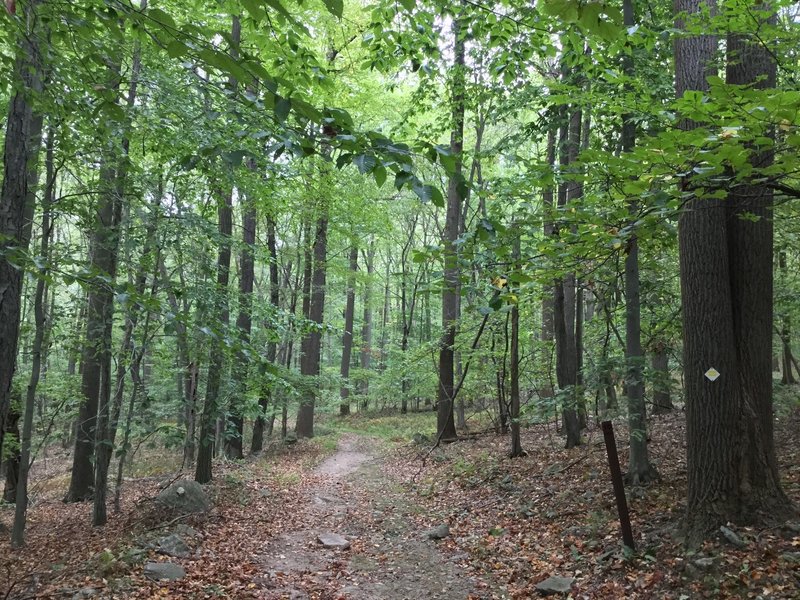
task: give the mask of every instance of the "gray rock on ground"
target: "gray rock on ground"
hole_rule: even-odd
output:
[[[549,595],[569,593],[574,582],[574,578],[568,577],[552,576],[535,585],[537,591],[544,595]]]
[[[168,562],[148,562],[144,568],[144,575],[150,579],[158,581],[160,580],[173,581],[181,579],[185,576],[185,569],[180,565]]]
[[[157,503],[166,508],[182,514],[200,513],[207,512],[211,507],[211,501],[202,486],[198,483],[194,481],[185,479],[175,482],[158,494],[156,499]]]
[[[441,524],[436,527],[425,532],[426,538],[434,540],[440,540],[449,537],[450,531],[448,524]]]
[[[98,592],[95,588],[89,587],[84,587],[79,590],[72,596],[72,600],[84,600],[88,598],[92,598],[97,597]]]
[[[332,533],[323,533],[318,536],[319,541],[325,548],[334,549],[345,550],[350,547],[350,542],[340,535]]]
[[[747,543],[737,534],[732,530],[725,526],[721,526],[720,531],[725,539],[731,544],[737,547],[741,548],[747,546]]]
[[[191,550],[184,540],[179,536],[173,533],[159,540],[156,550],[158,553],[177,558],[188,558],[191,554]]]

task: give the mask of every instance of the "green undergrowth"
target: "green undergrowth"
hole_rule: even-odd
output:
[[[388,413],[384,411],[359,413],[344,417],[336,416],[329,417],[324,423],[325,427],[337,432],[352,432],[375,437],[395,442],[409,442],[413,440],[415,434],[421,434],[431,437],[435,437],[436,425],[436,413],[432,411],[415,412],[404,414],[397,412]]]

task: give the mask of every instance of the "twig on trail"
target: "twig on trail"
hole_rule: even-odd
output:
[[[589,454],[587,453],[556,470],[547,472],[549,471],[546,470],[540,473],[536,474],[529,475],[530,478],[539,478],[563,473],[565,472],[577,464],[588,458]]]
[[[152,528],[148,528],[147,531],[152,531],[169,527],[175,523],[192,515],[189,513],[179,515],[179,516],[165,523],[160,523]]]

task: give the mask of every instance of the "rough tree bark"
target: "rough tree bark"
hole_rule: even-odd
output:
[[[687,428],[687,508],[685,525],[690,543],[697,543],[726,522],[742,523],[778,519],[792,513],[791,504],[781,488],[773,440],[771,358],[773,303],[771,191],[751,180],[732,186],[727,200],[693,197],[691,180],[683,180],[682,188],[688,198],[679,221],[679,237],[684,346]],[[771,50],[740,34],[732,34],[727,41],[727,83],[765,89],[775,85],[776,69]],[[717,49],[717,39],[712,35],[679,36],[675,42],[676,93],[679,98],[689,90],[708,91],[707,76]],[[706,9],[715,10],[713,2],[677,0],[676,13],[696,14]],[[762,168],[772,163],[772,153],[750,150],[753,167]],[[761,19],[772,20],[767,5],[752,9]],[[685,131],[697,128],[697,124],[684,118],[679,124]],[[757,216],[757,220],[741,219],[744,212]],[[705,375],[711,367],[720,374],[716,377]],[[679,17],[677,27],[685,26]]]
[[[37,97],[44,89],[43,41],[45,25],[39,14],[45,5],[44,0],[30,0],[24,4],[23,13],[26,23],[24,34],[18,41],[13,77],[17,85],[9,106],[6,120],[3,159],[4,176],[0,196],[0,456],[2,451],[6,425],[5,421],[9,410],[12,381],[15,369],[20,320],[20,305],[23,272],[19,265],[28,247],[30,232],[30,222],[33,215],[38,174],[38,159],[41,142],[42,116],[35,106]]]

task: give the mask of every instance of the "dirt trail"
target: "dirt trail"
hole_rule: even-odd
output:
[[[446,552],[437,547],[437,542],[428,539],[413,517],[420,510],[382,467],[383,463],[374,440],[352,434],[342,437],[336,453],[325,461],[309,477],[311,484],[304,488],[308,497],[306,525],[301,529],[286,532],[267,542],[262,559],[265,574],[260,582],[266,598],[301,600],[308,598],[367,600],[475,599],[473,583]],[[324,549],[317,536],[326,533],[340,535],[350,542],[350,549]]]

